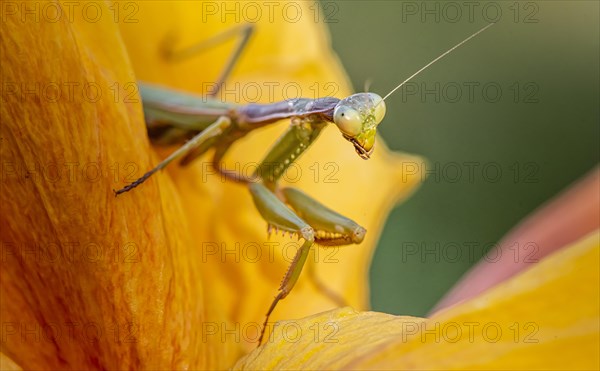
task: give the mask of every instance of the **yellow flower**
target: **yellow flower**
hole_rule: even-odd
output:
[[[185,47],[231,26],[216,18],[199,20],[204,2],[61,3],[62,16],[52,13],[59,3],[15,3],[2,23],[2,136],[3,180],[1,309],[3,325],[2,353],[26,369],[97,368],[123,369],[226,368],[255,346],[258,328],[289,263],[288,239],[275,238],[273,253],[266,243],[266,225],[254,208],[248,191],[236,184],[222,183],[217,175],[208,176],[202,159],[186,168],[172,167],[129,194],[114,198],[113,191],[159,162],[148,142],[139,99],[132,83],[139,79],[201,94],[204,82],[214,80],[231,51],[231,42],[178,64],[166,63],[158,51],[168,36]],[[397,201],[413,192],[420,175],[402,176],[402,161],[422,161],[417,157],[389,153],[380,140],[372,160],[363,162],[333,128],[329,128],[298,163],[302,175],[287,181],[362,224],[369,231],[363,244],[319,252],[310,263],[320,280],[356,309],[368,309],[367,267],[386,214]],[[309,15],[294,22],[264,18],[228,84],[263,86],[262,100],[282,99],[286,83],[307,95],[332,93],[327,86],[333,86],[340,97],[351,93],[338,62],[328,49],[327,34]],[[303,275],[293,292],[278,306],[271,320],[299,318],[337,306]],[[288,123],[284,122],[249,136],[233,149],[228,164],[257,162]],[[244,253],[257,244],[263,250],[260,260]],[[310,3],[293,3],[308,15]],[[271,98],[266,90],[271,84],[280,84]]]
[[[138,79],[201,94],[215,80],[232,49],[233,41],[176,64],[166,62],[159,52],[166,42],[186,47],[230,27],[246,2],[170,2],[60,3],[65,12],[58,18],[52,12],[59,2],[7,5],[1,27],[2,104],[0,108],[2,148],[2,252],[0,284],[2,326],[1,369],[197,369],[298,367],[333,368],[596,368],[598,356],[598,232],[481,296],[426,319],[367,312],[367,267],[388,209],[415,189],[421,175],[403,176],[401,163],[423,161],[417,157],[390,153],[379,139],[373,159],[363,162],[333,128],[328,130],[297,164],[303,175],[287,181],[362,224],[369,231],[363,244],[322,251],[309,262],[321,281],[353,307],[327,311],[336,305],[309,281],[305,272],[294,290],[276,309],[272,320],[288,320],[275,327],[266,344],[252,352],[260,325],[288,264],[287,239],[274,238],[273,253],[266,243],[265,223],[259,216],[246,189],[236,184],[224,183],[200,159],[187,168],[172,166],[132,192],[115,199],[112,190],[140,175],[171,150],[150,147],[134,82]],[[259,86],[262,101],[282,100],[286,83],[307,95],[329,93],[325,84],[334,83],[339,97],[351,93],[344,74],[329,48],[326,32],[309,16],[293,19],[270,18],[264,8],[254,37],[227,84],[231,101],[240,98],[245,88]],[[257,162],[288,123],[284,122],[249,136],[234,147],[227,161],[229,167]],[[290,5],[311,15],[309,2]],[[223,23],[223,10],[206,7],[233,6]],[[284,4],[268,3],[280,15]],[[329,183],[325,177],[329,168],[337,171]]]

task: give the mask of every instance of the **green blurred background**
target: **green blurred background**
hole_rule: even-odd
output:
[[[423,155],[430,161],[430,175],[416,194],[393,211],[386,225],[371,268],[372,305],[375,310],[396,314],[425,315],[449,288],[495,243],[524,217],[595,166],[599,160],[599,3],[595,1],[472,2],[472,18],[465,2],[416,1],[322,1],[323,13],[332,34],[333,45],[352,80],[355,90],[362,90],[366,80],[372,80],[371,90],[384,95],[400,82],[441,53],[492,20],[498,20],[496,25],[436,64],[415,79],[410,91],[400,92],[387,100],[388,115],[379,129],[391,149]],[[437,83],[438,98],[432,93],[422,95],[424,88],[435,91]]]

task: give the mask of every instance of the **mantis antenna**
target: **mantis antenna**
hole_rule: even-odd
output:
[[[416,76],[441,59],[468,41],[484,31],[496,23],[490,23],[481,29],[471,35],[448,50],[433,60],[413,74],[397,86],[385,96],[379,104],[395,92],[406,83]]]

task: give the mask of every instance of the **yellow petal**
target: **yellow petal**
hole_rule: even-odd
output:
[[[246,88],[258,86],[262,103],[284,99],[285,85],[298,87],[301,94],[308,97],[330,94],[343,97],[350,93],[349,84],[337,59],[330,49],[328,34],[323,25],[314,23],[314,4],[305,2],[274,3],[238,2],[225,3],[184,1],[180,2],[139,2],[139,23],[120,25],[138,78],[191,92],[204,93],[203,83],[214,82],[233,49],[235,40],[179,63],[169,63],[160,58],[159,48],[169,34],[176,46],[188,46],[237,25],[234,15],[221,19],[224,6],[260,6],[264,15],[255,23],[256,31],[226,84],[227,93],[222,97],[234,101],[243,101]],[[205,157],[186,168],[170,167],[168,171],[184,201],[185,213],[193,225],[194,244],[189,247],[203,252],[198,265],[205,282],[207,299],[223,310],[228,321],[224,323],[215,320],[211,325],[218,325],[221,330],[210,336],[243,343],[250,349],[254,346],[266,311],[299,244],[286,238],[267,239],[266,224],[255,209],[248,191],[238,184],[224,183],[207,165],[211,157]],[[367,162],[359,158],[352,147],[334,127],[329,127],[284,179],[284,183],[301,189],[330,207],[355,220],[369,231],[363,244],[329,249],[316,249],[308,264],[315,265],[319,280],[344,298],[349,305],[363,310],[368,307],[368,268],[375,245],[388,212],[399,200],[408,196],[420,182],[422,175],[415,171],[407,172],[407,162],[415,170],[422,161],[419,157],[390,153],[378,137],[373,158]],[[305,272],[290,295],[277,306],[272,319],[287,319],[301,317],[336,307],[335,303],[312,284]],[[227,158],[228,168],[251,172],[289,123],[283,122],[251,134],[234,145]],[[287,5],[300,8],[303,15],[296,23],[283,19],[280,12]],[[218,6],[218,15],[202,18],[204,6]],[[276,11],[272,19],[267,16],[269,3]],[[233,334],[225,336],[224,329],[232,330]]]
[[[272,329],[272,333],[266,344],[242,359],[235,365],[234,369],[262,370],[275,369],[305,369],[309,370],[326,369],[340,369],[352,361],[368,355],[384,343],[400,336],[407,330],[411,331],[418,328],[426,319],[404,316],[395,316],[387,314],[374,312],[358,312],[349,307],[345,307],[321,313],[298,320],[279,321]]]
[[[203,340],[199,331],[206,311],[200,276],[195,263],[200,257],[198,251],[191,248],[187,222],[181,209],[181,202],[170,183],[161,178],[145,187],[144,192],[116,198],[111,190],[120,186],[132,171],[149,168],[156,160],[150,154],[140,102],[136,95],[128,99],[129,86],[134,80],[125,49],[107,3],[101,2],[90,5],[90,15],[97,9],[104,15],[97,23],[81,17],[82,3],[74,18],[59,17],[57,21],[39,13],[50,2],[14,3],[17,12],[3,15],[0,47],[3,93],[0,107],[3,169],[0,218],[2,246],[0,285],[0,310],[3,328],[2,351],[24,369],[128,369],[217,368],[230,364],[237,354],[226,348],[230,345]],[[217,359],[207,357],[215,350],[224,357]],[[85,85],[98,89],[86,95]]]
[[[308,363],[315,368],[372,369],[594,369],[598,367],[600,341],[598,327],[600,323],[600,307],[598,297],[600,277],[600,232],[596,231],[575,244],[552,255],[527,271],[499,285],[483,295],[449,309],[429,319],[398,317],[377,313],[356,313],[343,310],[324,313],[295,322],[281,323],[276,329],[272,340],[238,362],[236,369],[293,369],[303,367]],[[322,336],[314,337],[314,329],[322,329],[335,329],[335,337],[339,342],[325,342]],[[340,359],[352,361],[341,364]]]

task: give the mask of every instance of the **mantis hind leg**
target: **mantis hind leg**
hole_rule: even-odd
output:
[[[176,62],[180,62],[212,48],[234,37],[241,35],[241,39],[234,49],[222,72],[220,74],[212,90],[208,94],[209,97],[215,97],[219,92],[223,84],[228,77],[248,42],[254,30],[253,24],[243,24],[224,31],[205,40],[196,43],[187,47],[179,49],[175,49],[172,45],[175,38],[173,35],[168,35],[162,44],[160,50],[163,57],[169,61]]]
[[[227,116],[222,116],[204,130],[195,136],[174,152],[152,169],[133,182],[114,192],[115,196],[127,192],[140,185],[148,179],[154,174],[164,168],[173,161],[198,148],[204,148],[208,145],[217,137],[223,134],[227,128],[231,125],[231,121]]]
[[[262,183],[249,183],[249,188],[256,206],[263,219],[272,227],[298,235],[305,240],[304,244],[300,247],[296,255],[283,279],[278,292],[267,312],[266,317],[259,340],[259,346],[262,341],[269,317],[279,302],[286,297],[293,288],[299,277],[314,242],[328,246],[336,246],[354,243],[359,243],[363,240],[366,230],[351,220],[326,207],[295,188],[284,188],[277,191],[280,198]],[[319,281],[314,274],[310,274],[316,287],[338,304],[344,305],[345,301]],[[290,207],[286,206],[286,202]]]

